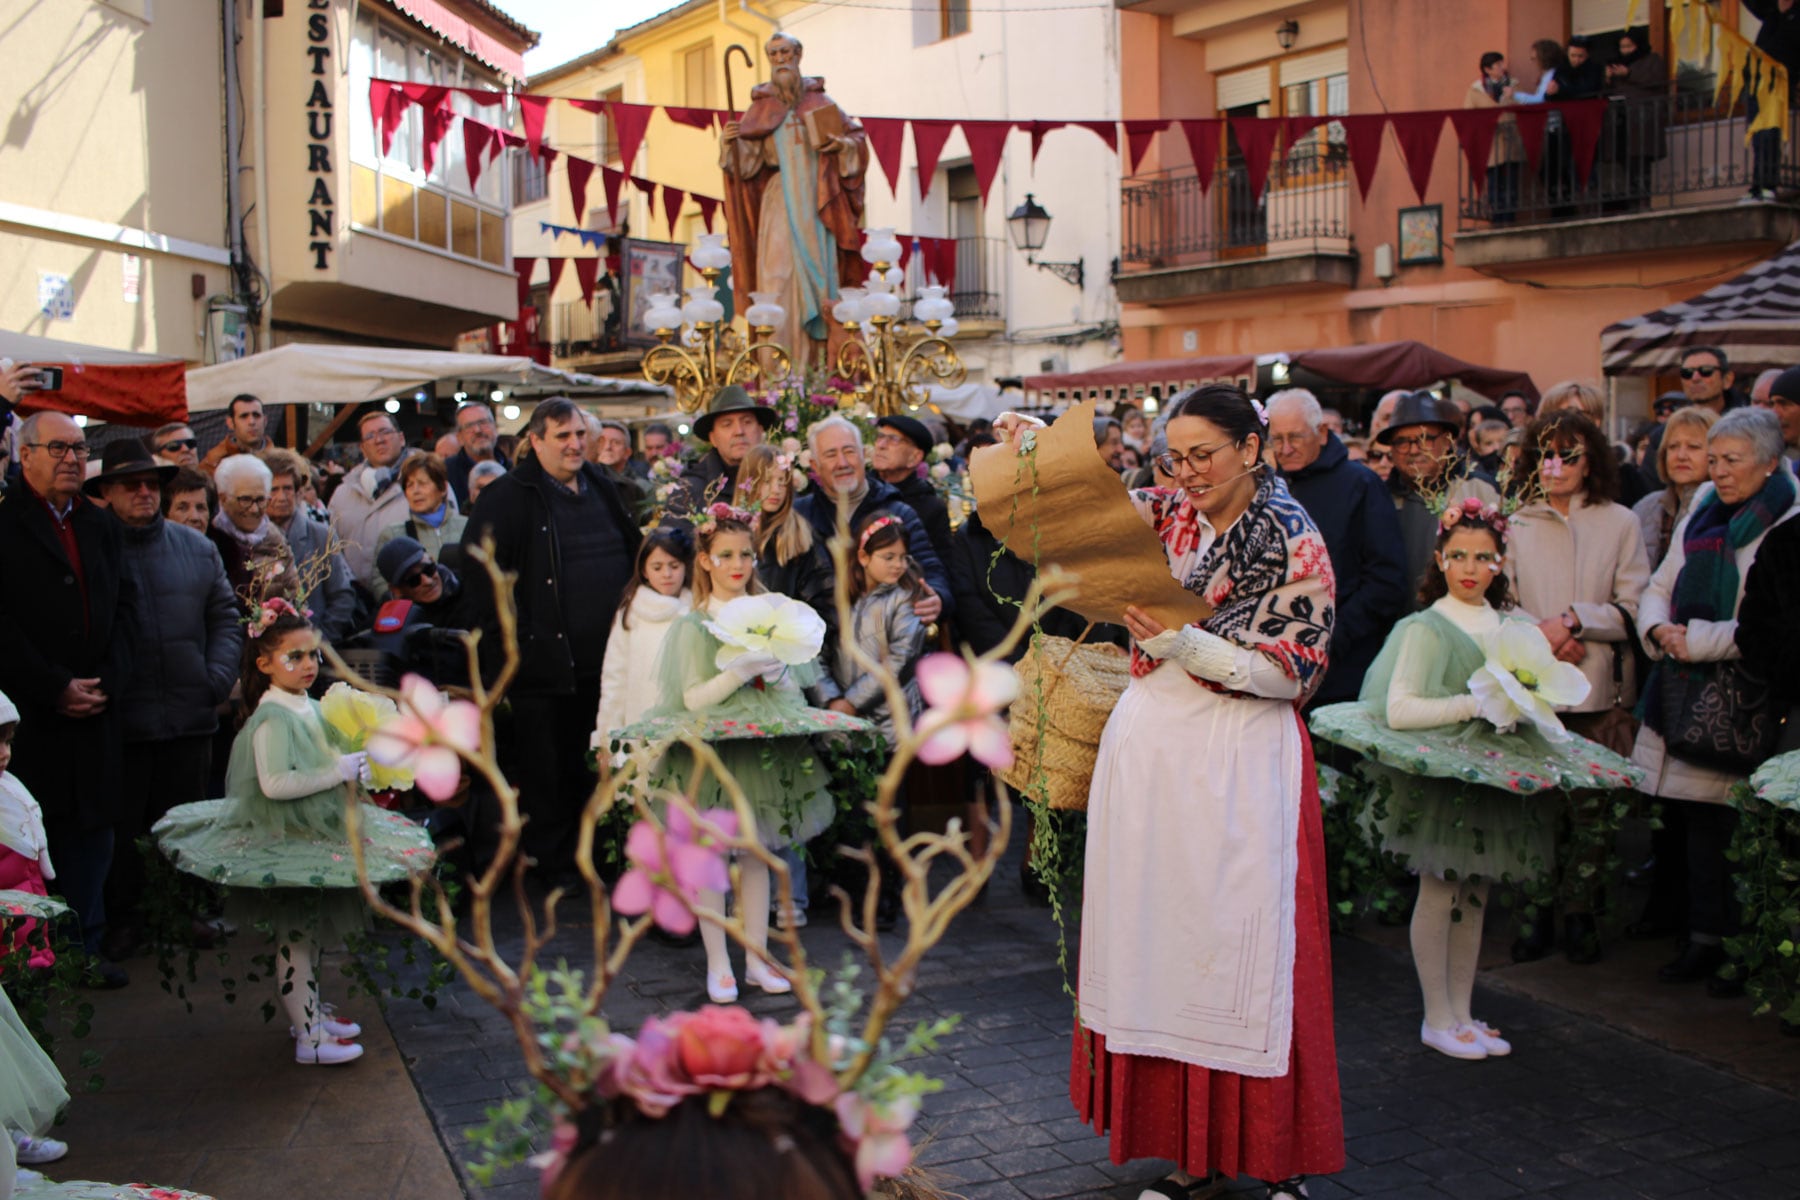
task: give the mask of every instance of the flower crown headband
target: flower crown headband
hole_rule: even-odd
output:
[[[877,518],[866,526],[859,539],[858,547],[859,552],[863,550],[876,532],[886,527],[901,525],[899,518],[889,515]]]
[[[1457,504],[1447,506],[1439,516],[1438,527],[1440,533],[1448,532],[1465,523],[1484,526],[1491,529],[1503,544],[1508,541],[1510,527],[1508,517],[1499,506],[1483,504],[1478,498],[1470,497]]]
[[[758,532],[761,515],[748,509],[743,509],[722,501],[716,501],[703,509],[691,519],[696,535],[711,535],[722,521],[733,522],[747,526],[752,533]]]
[[[255,602],[245,620],[247,637],[253,640],[264,635],[279,616],[285,614],[309,620],[312,615],[311,610],[298,611],[285,598],[272,597]]]

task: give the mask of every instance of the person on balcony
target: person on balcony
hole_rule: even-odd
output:
[[[1546,124],[1540,170],[1544,188],[1551,204],[1553,217],[1565,217],[1572,214],[1573,164],[1571,146],[1559,112],[1552,112]],[[1531,53],[1539,74],[1537,87],[1530,92],[1514,89],[1513,100],[1515,104],[1538,104],[1566,99],[1564,78],[1569,74],[1569,67],[1561,44],[1552,39],[1540,39],[1532,44]]]
[[[1800,88],[1800,3],[1795,0],[1743,0],[1743,6],[1761,22],[1754,47],[1786,69],[1788,84],[1787,108],[1791,111],[1795,105],[1796,90]],[[1743,203],[1773,200],[1780,181],[1783,136],[1781,127],[1756,131],[1750,140],[1753,158],[1751,188]],[[1759,102],[1754,92],[1746,87],[1747,120],[1753,126],[1759,113]]]
[[[1609,68],[1604,68],[1593,56],[1589,39],[1584,35],[1575,35],[1570,38],[1565,50],[1568,70],[1564,79],[1560,81],[1558,98],[1568,100],[1598,98],[1604,90]]]
[[[1627,101],[1609,112],[1607,146],[1608,156],[1624,164],[1623,199],[1629,208],[1643,207],[1651,193],[1653,163],[1666,156],[1664,101],[1668,95],[1669,72],[1665,60],[1650,49],[1647,30],[1640,27],[1627,31],[1619,40],[1619,60],[1605,66],[1607,95]]]

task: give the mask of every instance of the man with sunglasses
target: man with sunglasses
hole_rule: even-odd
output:
[[[1678,372],[1682,394],[1688,406],[1704,407],[1722,416],[1726,411],[1748,405],[1750,399],[1734,388],[1736,378],[1725,351],[1718,346],[1697,346],[1688,349],[1682,356]],[[1658,458],[1666,417],[1662,412],[1662,399],[1657,404],[1658,423],[1651,429],[1644,460],[1653,465]],[[1652,467],[1645,475],[1653,490],[1662,486]]]
[[[377,612],[372,643],[387,656],[393,679],[399,679],[408,671],[423,675],[439,686],[467,684],[466,653],[456,635],[469,627],[463,613],[463,586],[452,569],[436,562],[418,540],[402,535],[389,540],[377,555],[377,565],[393,596]]]
[[[163,518],[160,491],[181,469],[157,463],[137,439],[123,438],[107,444],[100,473],[85,485],[88,493],[99,495],[124,528],[124,566],[139,595],[136,659],[130,680],[119,700],[124,738],[120,823],[115,827],[115,851],[105,890],[107,931],[102,950],[114,962],[132,956],[146,929],[142,910],[146,874],[135,844],[170,807],[206,798],[219,709],[237,681],[243,638],[236,602],[220,553],[208,537]]]
[[[160,465],[197,467],[200,461],[197,451],[197,438],[190,426],[182,422],[172,422],[157,429],[152,435],[150,440],[154,461]]]
[[[113,855],[114,829],[121,817],[123,717],[118,701],[129,684],[138,636],[138,591],[124,565],[123,529],[111,515],[82,497],[89,448],[81,428],[68,415],[45,411],[27,418],[17,433],[22,482],[0,507],[0,563],[4,564],[5,586],[0,588],[0,626],[15,633],[0,660],[0,687],[20,710],[21,730],[11,768],[38,797],[63,894],[77,914],[84,946],[93,959],[94,983],[124,987],[125,972],[98,959],[105,924],[104,885]]]

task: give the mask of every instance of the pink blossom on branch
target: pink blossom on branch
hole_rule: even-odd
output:
[[[988,767],[1004,769],[1014,762],[1008,727],[1001,714],[1018,694],[1017,676],[1009,666],[991,662],[971,663],[956,654],[934,653],[919,660],[915,675],[927,706],[916,726],[926,736],[918,751],[919,760],[932,765],[947,763],[967,752]]]
[[[431,799],[440,802],[451,798],[462,780],[461,756],[473,757],[479,753],[481,736],[481,709],[467,700],[449,700],[425,678],[411,673],[402,680],[400,712],[368,735],[365,748],[371,759],[385,766],[410,768],[417,787]]]
[[[696,921],[691,906],[699,902],[701,891],[723,892],[730,888],[723,841],[738,834],[738,814],[727,811],[710,812],[705,818],[697,818],[678,800],[670,804],[665,827],[660,830],[649,820],[636,821],[628,835],[625,851],[630,867],[613,888],[613,909],[629,917],[649,911],[656,925],[673,934],[684,935],[695,929]]]

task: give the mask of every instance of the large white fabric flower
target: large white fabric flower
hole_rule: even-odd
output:
[[[825,622],[808,604],[776,593],[741,596],[724,604],[706,627],[723,645],[716,656],[715,665],[720,669],[746,653],[766,653],[791,666],[810,662],[820,654],[826,630]]]
[[[1493,723],[1501,733],[1512,731],[1522,719],[1529,721],[1551,740],[1563,740],[1569,736],[1554,709],[1575,705],[1586,699],[1592,686],[1577,666],[1558,660],[1541,630],[1526,621],[1506,621],[1487,643],[1488,658],[1470,679],[1470,690],[1478,700],[1477,715]]]

